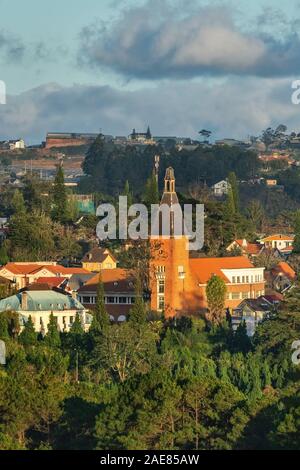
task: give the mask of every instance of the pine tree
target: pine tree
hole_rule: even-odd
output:
[[[230,221],[231,221],[235,214],[236,214],[234,196],[233,191],[231,187],[229,187],[226,201],[225,206],[224,214],[226,218]]]
[[[22,193],[17,189],[14,193],[11,204],[15,215],[16,214],[26,213],[26,210],[24,198]]]
[[[31,316],[30,315],[28,320],[25,324],[24,328],[19,337],[20,342],[25,346],[32,346],[36,344],[37,342],[37,335],[35,331],[34,324],[33,324]]]
[[[110,323],[109,316],[106,310],[105,305],[105,297],[104,286],[100,275],[99,282],[97,292],[97,296],[95,309],[93,315],[93,319],[91,327],[91,331],[98,331],[104,334],[107,333]]]
[[[80,316],[77,312],[75,319],[75,320],[70,330],[70,333],[76,335],[80,335],[84,334],[84,330],[82,326],[82,322],[81,321]]]
[[[234,212],[237,213],[239,212],[239,195],[238,182],[236,176],[234,172],[230,172],[228,178],[228,183],[230,184],[232,192],[234,205]]]
[[[63,169],[61,165],[59,165],[56,175],[54,183],[53,194],[53,201],[54,205],[53,210],[53,219],[57,221],[62,223],[66,222],[67,214],[67,197],[66,190],[64,182],[64,173]]]
[[[45,342],[48,346],[53,347],[60,347],[61,343],[60,335],[58,330],[57,323],[57,322],[53,314],[51,313],[49,320],[48,329],[47,333],[45,337]]]
[[[215,275],[213,275],[207,283],[206,292],[207,301],[208,305],[207,320],[214,325],[215,324],[221,324],[226,317],[225,306],[226,286],[223,279]]]
[[[142,283],[139,275],[136,280],[135,293],[135,301],[134,305],[130,311],[128,320],[132,324],[136,326],[141,326],[145,325],[146,321],[146,311],[144,302],[143,297],[143,292]]]
[[[150,209],[152,204],[159,204],[159,190],[157,180],[155,174],[153,173],[149,178],[146,183],[145,193],[144,197],[144,201],[149,209]]]

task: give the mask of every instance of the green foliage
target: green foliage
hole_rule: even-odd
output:
[[[49,320],[49,324],[47,326],[47,333],[45,337],[45,343],[49,346],[54,348],[58,348],[61,344],[60,335],[58,329],[57,321],[53,314],[51,313]]]
[[[152,174],[148,179],[146,183],[145,193],[144,196],[144,201],[148,208],[151,208],[151,205],[158,204],[160,199],[159,194],[158,182],[157,181],[156,176],[153,172]]]
[[[206,294],[208,306],[208,312],[207,317],[209,321],[213,324],[220,324],[225,317],[224,306],[225,308],[226,285],[224,280],[214,274],[210,279],[207,284],[206,290]]]
[[[54,183],[53,194],[53,204],[52,215],[53,219],[59,222],[64,223],[67,219],[67,197],[65,185],[64,180],[64,173],[63,169],[61,165],[59,165],[57,171]]]
[[[37,333],[36,335],[34,324],[33,324],[31,316],[29,316],[28,320],[25,324],[24,328],[19,337],[20,342],[25,346],[32,346],[36,345],[37,341]]]

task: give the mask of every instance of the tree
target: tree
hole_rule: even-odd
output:
[[[132,193],[130,189],[129,181],[127,180],[125,184],[124,190],[122,195],[127,197],[127,204],[129,208],[133,203],[133,197]]]
[[[8,263],[9,259],[7,252],[6,247],[2,244],[0,248],[0,265],[4,265]]]
[[[159,192],[158,185],[156,177],[154,173],[152,173],[152,174],[148,179],[146,183],[146,185],[144,197],[144,201],[149,209],[151,208],[151,205],[158,204],[159,204]]]
[[[65,185],[64,180],[64,173],[62,165],[59,165],[57,171],[54,183],[53,194],[53,203],[54,205],[52,213],[53,219],[57,221],[62,223],[66,222],[67,216],[67,197]]]
[[[143,327],[145,325],[146,321],[146,313],[145,306],[143,298],[143,290],[142,283],[139,275],[136,279],[135,294],[135,302],[133,307],[131,308],[128,319],[133,328],[139,327]]]
[[[206,315],[208,321],[213,324],[221,324],[224,318],[226,317],[225,310],[226,285],[223,279],[218,276],[214,275],[210,278],[207,284],[206,290],[206,294],[208,306],[208,311]]]
[[[20,342],[25,346],[32,346],[37,344],[37,336],[31,316],[29,316],[28,320],[25,324],[24,328],[19,337]]]
[[[93,315],[93,319],[91,327],[91,331],[100,332],[98,333],[106,334],[110,324],[109,316],[106,310],[105,305],[105,296],[104,287],[100,274],[99,281],[97,290],[97,294],[96,303]]]
[[[5,340],[9,338],[8,327],[8,325],[7,320],[3,314],[0,314],[0,339]]]
[[[50,315],[47,333],[45,337],[45,343],[49,346],[55,348],[56,348],[60,347],[61,343],[60,336],[58,329],[57,321],[54,316],[52,312]]]
[[[295,254],[299,254],[300,252],[300,210],[298,210],[297,212],[296,210],[294,226],[295,239],[293,244],[294,250],[293,250]]]
[[[264,208],[258,200],[251,200],[247,208],[247,215],[252,223],[256,231],[257,230],[262,230],[264,220],[265,216]]]
[[[23,213],[23,215],[26,211],[26,208],[24,198],[22,193],[17,189],[18,190],[15,190],[12,201],[12,203],[11,203],[14,214],[19,214]]]
[[[236,175],[234,172],[230,172],[228,178],[228,182],[231,188],[232,192],[233,199],[234,205],[234,213],[238,213],[239,211],[239,195],[238,182],[236,176]]]
[[[84,330],[82,326],[82,322],[79,314],[77,312],[75,319],[75,320],[71,327],[70,332],[71,334],[76,335],[80,335],[84,334]]]

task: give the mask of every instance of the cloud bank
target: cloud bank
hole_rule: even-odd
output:
[[[144,130],[149,123],[154,134],[159,135],[175,135],[196,137],[199,129],[206,128],[213,130],[213,138],[228,137],[244,138],[251,134],[256,134],[270,125],[286,124],[289,128],[298,130],[300,107],[291,104],[291,80],[283,79],[276,80],[253,78],[237,78],[213,83],[192,83],[172,82],[168,84],[160,84],[156,87],[133,91],[123,91],[107,86],[89,86],[75,85],[71,87],[63,87],[56,84],[48,84],[31,90],[16,96],[8,96],[7,105],[0,106],[0,120],[1,138],[24,137],[28,144],[44,140],[47,131],[82,131],[97,132],[101,128],[104,133],[118,135],[126,135],[134,128]]]
[[[95,67],[106,67],[128,78],[149,79],[153,80],[167,78],[177,79],[199,77],[207,74],[216,76],[231,74],[245,76],[276,77],[287,76],[300,71],[300,40],[296,31],[297,21],[290,22],[282,34],[278,34],[278,28],[274,28],[274,34],[261,31],[262,17],[257,18],[257,24],[260,29],[256,31],[245,31],[234,22],[233,11],[226,7],[192,6],[193,2],[181,9],[164,1],[152,1],[141,7],[133,7],[123,10],[118,19],[109,25],[98,23],[86,27],[81,31],[80,40],[79,63]],[[273,12],[269,12],[273,21],[280,21]],[[268,18],[267,11],[265,17],[266,22]]]

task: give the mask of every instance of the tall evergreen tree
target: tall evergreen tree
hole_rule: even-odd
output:
[[[61,343],[60,335],[58,329],[57,322],[53,314],[51,313],[48,326],[48,330],[46,335],[45,338],[45,342],[48,346],[53,347],[60,347]]]
[[[21,343],[25,346],[32,346],[36,344],[37,344],[37,336],[31,316],[29,316],[29,318],[27,322],[26,322],[23,330],[19,336],[19,339]]]
[[[223,279],[218,276],[213,275],[207,283],[206,292],[207,301],[208,305],[207,320],[214,325],[217,324],[221,324],[226,317],[225,307],[226,285]]]
[[[146,321],[146,313],[145,304],[143,298],[143,288],[140,276],[137,276],[136,280],[135,293],[135,301],[134,305],[130,311],[129,315],[129,319],[128,319],[130,323],[136,326],[141,326],[145,325]]]
[[[231,187],[233,197],[234,205],[234,209],[235,213],[238,213],[239,211],[239,195],[238,182],[236,176],[237,175],[233,172],[230,172],[228,176],[228,181]]]
[[[93,319],[91,327],[91,330],[100,332],[104,334],[107,333],[110,323],[109,316],[106,310],[105,305],[105,296],[104,287],[100,274],[99,281],[97,291],[97,295],[96,304],[93,315]]]
[[[80,316],[77,312],[74,323],[73,322],[72,326],[70,330],[70,333],[76,335],[80,335],[84,334],[84,330],[82,326],[82,322],[81,321]]]
[[[23,215],[26,211],[26,208],[24,198],[22,192],[21,193],[18,189],[16,190],[15,191],[11,203],[14,214],[19,214],[23,213]]]
[[[54,183],[53,194],[53,201],[54,205],[53,210],[53,216],[54,220],[62,223],[66,222],[67,216],[67,195],[65,186],[64,181],[64,174],[63,167],[59,164],[57,171]]]
[[[145,193],[144,196],[144,200],[148,208],[149,209],[150,209],[152,204],[159,204],[159,190],[157,181],[156,177],[154,173],[152,173],[152,174],[149,178],[146,183]]]

